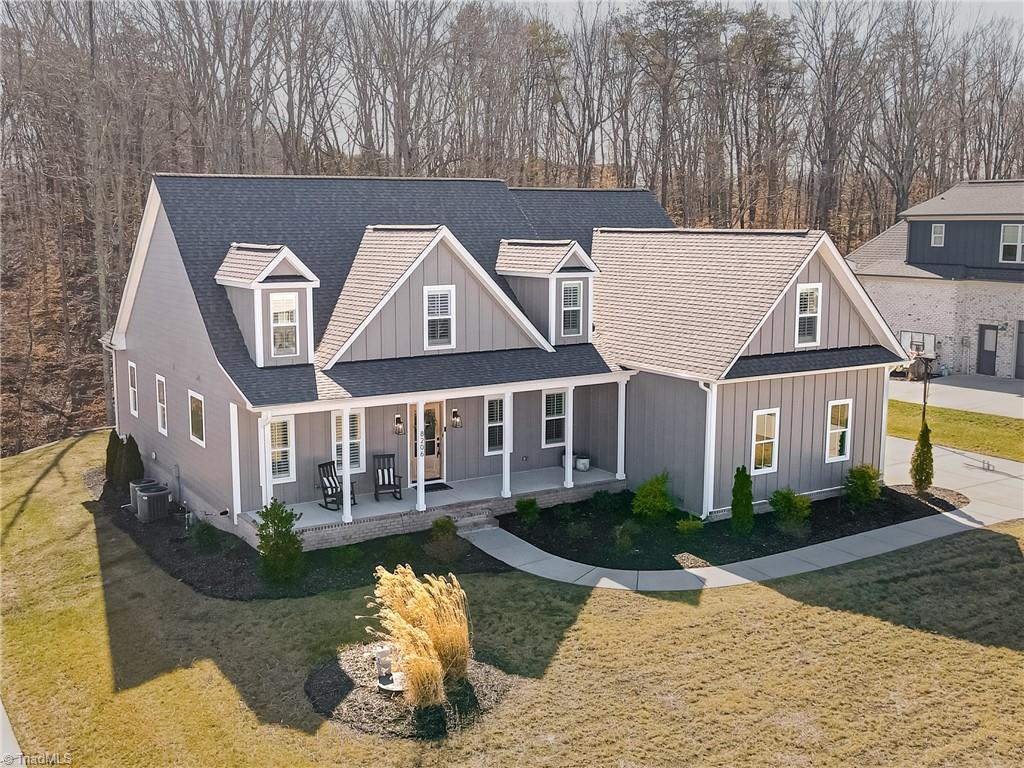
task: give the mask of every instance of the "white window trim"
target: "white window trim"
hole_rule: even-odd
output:
[[[137,418],[139,413],[138,376],[137,367],[135,363],[129,360],[127,364],[128,372],[129,408],[131,415]]]
[[[851,454],[853,419],[853,402],[852,398],[829,400],[826,411],[826,421],[824,453],[824,459],[826,464],[836,463],[850,460]],[[831,434],[846,431],[846,451],[845,455],[834,457],[829,457],[829,447]],[[847,425],[845,429],[832,430],[831,412],[833,407],[846,404],[848,409]]]
[[[273,418],[269,421],[267,447],[268,455],[267,459],[272,485],[296,482],[296,472],[294,415],[287,415]],[[289,471],[287,476],[273,477],[273,460],[272,425],[281,422],[286,422],[288,426],[288,447]]]
[[[931,227],[931,239],[930,243],[931,247],[944,247],[945,224],[941,223],[933,223]]]
[[[161,374],[155,374],[155,393],[156,415],[156,422],[158,430],[162,435],[167,436],[168,432],[167,395],[166,380]],[[163,385],[164,398],[161,403],[160,394],[161,385]],[[161,410],[162,409],[163,425],[161,428]]]
[[[356,463],[350,462],[350,474],[365,472],[365,443],[366,429],[364,408],[351,408],[350,413],[350,418],[354,416],[358,417],[359,429],[359,437],[358,441],[360,462]],[[337,428],[338,419],[344,415],[342,410],[331,411],[331,427],[332,435],[331,454],[334,460],[336,468],[339,472],[342,468],[338,460],[338,448],[343,442],[343,435],[339,434]]]
[[[1024,230],[1024,224],[1002,224],[1000,231],[1000,240],[998,257],[1000,263],[1017,264],[1024,262]],[[1003,256],[1004,245],[1014,245],[1011,243],[1006,243],[1005,238],[1005,231],[1011,227],[1017,228],[1017,243],[1016,241],[1017,254],[1016,259],[1005,259]]]
[[[805,283],[796,285],[796,318],[794,330],[794,344],[795,348],[805,348],[820,346],[821,331],[821,320],[823,299],[821,283]],[[811,313],[800,314],[800,294],[804,291],[817,289],[817,311],[813,315],[816,319],[816,334],[814,342],[800,342],[800,331],[799,322],[802,317],[811,317]]]
[[[483,436],[484,456],[502,455],[505,447],[505,437],[506,433],[505,426],[504,397],[503,394],[498,396],[488,396],[484,398],[483,419]],[[500,426],[502,433],[501,447],[496,450],[489,450],[489,427]],[[501,420],[494,422],[489,422],[489,404],[493,401],[501,402],[502,416]]]
[[[750,449],[750,474],[754,476],[773,473],[777,471],[778,465],[780,426],[780,407],[754,410],[752,414]],[[755,451],[757,443],[757,416],[771,414],[775,416],[774,422],[775,428],[773,439],[772,466],[755,470]]]
[[[299,330],[298,292],[273,292],[268,294],[270,325],[270,335],[271,357],[277,359],[281,358],[296,357],[300,355],[301,345]],[[295,353],[278,354],[274,338],[274,332],[276,328],[288,328],[293,326],[295,330]],[[295,321],[291,323],[274,323],[274,301],[287,298],[293,302]]]
[[[568,428],[566,412],[567,411],[566,404],[568,396],[568,390],[565,388],[542,390],[541,405],[541,434],[541,448],[564,447],[565,443],[564,435]],[[546,423],[548,420],[559,419],[563,420],[564,424],[563,435],[563,440],[559,442],[548,443],[546,437]],[[563,394],[563,412],[561,416],[554,416],[548,417],[546,413],[546,395],[558,393]]]
[[[562,282],[560,287],[561,301],[560,325],[561,329],[561,336],[566,338],[582,336],[584,322],[583,303],[584,282],[581,280],[568,280]],[[567,309],[579,311],[579,330],[575,333],[566,333],[565,328],[565,313]],[[565,301],[566,287],[577,286],[579,290],[579,305],[575,307],[567,307]]]
[[[205,401],[204,396],[190,389],[189,388],[188,393],[186,416],[188,420],[188,425],[190,440],[200,446],[205,448],[206,444],[205,439],[206,430],[205,417]],[[191,404],[192,399],[198,400],[202,406],[202,419],[203,439],[197,438],[192,430],[192,424],[191,417],[192,413]]]
[[[447,350],[456,348],[456,285],[431,285],[423,287],[423,347],[425,351]],[[450,322],[450,342],[445,345],[429,345],[428,323],[430,318],[428,314],[428,298],[431,293],[441,293],[446,291],[449,296],[449,314],[445,316],[438,316],[433,319],[443,319],[448,318]]]

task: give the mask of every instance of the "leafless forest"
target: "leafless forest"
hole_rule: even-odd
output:
[[[105,421],[108,379],[97,339],[113,319],[152,171],[500,177],[518,185],[648,186],[681,225],[827,228],[844,252],[892,223],[896,212],[962,178],[1024,176],[1024,37],[1020,15],[1002,19],[999,6],[961,7],[929,3],[796,2],[791,8],[725,5],[695,0],[652,0],[630,4],[531,5],[498,2],[195,2],[5,3],[2,22],[3,453],[11,453]]]

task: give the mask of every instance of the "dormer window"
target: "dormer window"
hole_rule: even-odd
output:
[[[272,357],[289,357],[298,355],[298,293],[275,293],[270,295],[271,333]]]
[[[1021,263],[1024,259],[1024,224],[1003,224],[1001,228],[1000,252],[999,261],[1005,263]]]
[[[945,224],[932,224],[931,231],[931,247],[943,247],[944,245]]]
[[[821,285],[822,284],[801,284],[797,286],[797,307],[795,347],[804,347],[817,346],[820,341]]]
[[[454,314],[455,310],[455,285],[446,286],[425,286],[424,291],[424,347],[429,350],[448,349],[455,348]]]
[[[562,312],[561,313],[562,323],[561,336],[579,336],[582,332],[582,309],[583,287],[582,281],[562,282],[561,291]]]

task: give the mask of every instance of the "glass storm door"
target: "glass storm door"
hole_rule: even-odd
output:
[[[426,403],[424,409],[424,479],[429,481],[442,479],[443,474],[443,427],[442,418],[443,408],[442,403]],[[410,454],[413,458],[410,469],[410,478],[412,483],[417,480],[417,463],[416,459],[419,454],[418,437],[418,425],[416,419],[416,405],[409,405],[409,421],[412,425],[410,438],[411,447]]]

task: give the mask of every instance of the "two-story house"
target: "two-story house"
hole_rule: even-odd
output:
[[[932,355],[951,372],[1024,378],[1024,180],[963,181],[942,194],[901,212],[897,223],[847,256],[852,267],[907,351]]]
[[[865,461],[883,467],[886,370],[904,358],[897,343],[824,233],[678,231],[647,190],[515,189],[498,180],[156,175],[151,189],[116,323],[103,342],[113,358],[118,433],[136,436],[148,475],[168,484],[176,501],[253,543],[260,510],[275,497],[299,510],[307,549],[428,527],[435,517],[511,511],[517,497],[530,496],[549,504],[641,482],[662,469],[672,473],[674,491],[696,514],[728,513],[730,483],[736,465],[751,466],[758,502],[778,486],[818,495],[836,493],[849,466]],[[323,498],[325,465],[341,488],[333,505]],[[400,487],[374,495],[378,484]]]

